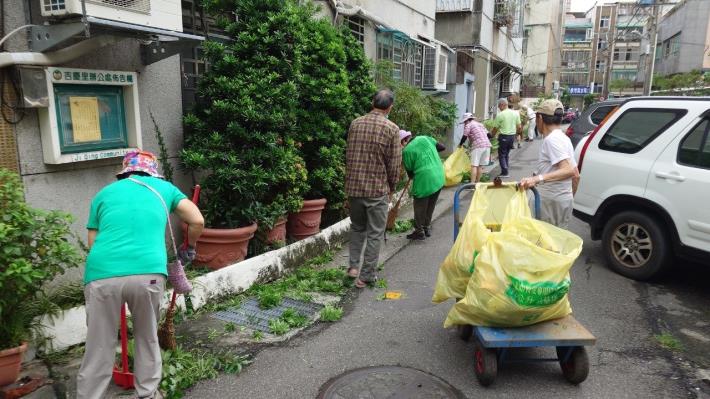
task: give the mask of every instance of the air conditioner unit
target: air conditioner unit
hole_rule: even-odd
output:
[[[560,82],[556,80],[552,82],[552,90],[555,91],[559,91],[560,89]]]
[[[182,32],[182,12],[180,0],[84,0],[86,11],[88,16],[125,23]],[[82,9],[82,0],[40,0],[41,16],[50,17],[75,17],[83,14]]]

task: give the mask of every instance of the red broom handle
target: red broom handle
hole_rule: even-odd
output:
[[[123,372],[128,374],[129,370],[128,363],[127,332],[126,309],[126,305],[122,303],[121,310],[121,323],[120,327],[121,331],[122,364]]]

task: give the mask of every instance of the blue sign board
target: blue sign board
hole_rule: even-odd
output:
[[[583,96],[590,93],[590,91],[588,86],[570,86],[568,89],[570,95],[573,96]]]

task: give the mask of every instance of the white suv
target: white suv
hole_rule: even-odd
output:
[[[640,97],[630,99],[617,107],[594,131],[578,143],[577,151],[581,177],[574,205],[574,216],[590,224],[592,240],[601,240],[604,254],[610,267],[621,274],[639,280],[649,279],[670,268],[675,257],[696,260],[710,266],[710,97]]]

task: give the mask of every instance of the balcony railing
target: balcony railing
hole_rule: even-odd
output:
[[[514,0],[496,0],[495,4],[494,21],[497,26],[501,27],[503,26],[512,27],[514,22],[515,8],[518,2]]]

